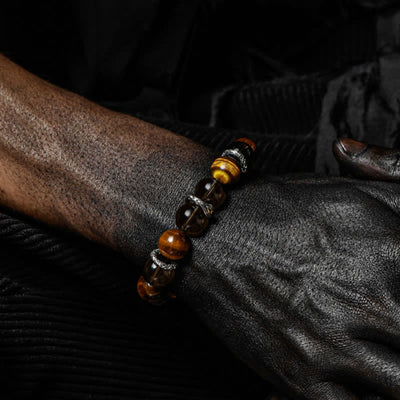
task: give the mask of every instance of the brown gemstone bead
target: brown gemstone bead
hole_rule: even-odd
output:
[[[200,236],[209,225],[209,221],[200,207],[195,205],[188,201],[187,201],[177,210],[176,215],[176,222],[177,226],[189,236],[194,237]]]
[[[236,183],[240,178],[241,171],[238,165],[232,158],[226,157],[218,157],[211,166],[210,170],[213,177],[223,184],[227,184]]]
[[[176,229],[169,229],[162,234],[159,239],[158,243],[158,247],[162,255],[168,259],[177,260],[182,258],[186,255],[190,248],[190,240],[183,231]]]
[[[239,138],[234,141],[237,142],[243,142],[247,144],[252,148],[253,152],[256,152],[256,146],[254,142],[251,139],[244,137],[240,138]]]
[[[167,302],[168,298],[165,293],[156,288],[152,285],[147,282],[143,276],[141,276],[138,281],[137,286],[137,291],[140,297],[144,300],[151,304],[156,305],[162,305]]]
[[[147,282],[155,288],[161,289],[169,285],[173,280],[175,276],[175,269],[168,270],[161,268],[155,263],[151,257],[149,257],[145,264],[143,272],[144,277]]]
[[[226,198],[226,194],[220,182],[213,178],[205,178],[200,180],[196,186],[194,194],[201,199],[206,202],[212,204],[216,208],[220,207],[224,202]]]

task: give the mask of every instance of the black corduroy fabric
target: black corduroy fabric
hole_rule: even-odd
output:
[[[258,155],[255,161],[253,172],[254,175],[271,175],[283,173],[300,172],[311,172],[314,170],[315,150],[315,135],[309,135],[305,136],[297,135],[291,135],[258,133],[244,130],[234,130],[210,127],[205,127],[174,121],[166,120],[158,120],[153,118],[143,117],[146,120],[189,138],[195,142],[211,148],[217,151],[221,151],[232,141],[241,136],[251,136],[257,143]]]
[[[320,116],[322,99],[326,91],[328,77],[310,76],[281,79],[270,82],[260,82],[228,90],[219,100],[215,106],[218,112],[214,117],[216,126],[268,134],[303,136],[311,132],[314,128]]]
[[[118,255],[86,242],[77,243],[75,238],[58,234],[38,225],[33,221],[19,219],[11,212],[0,214],[2,262],[0,270],[0,364],[3,385],[0,394],[5,399],[231,399],[239,399],[249,395],[261,398],[268,390],[267,385],[231,356],[191,314],[189,310],[179,304],[170,304],[167,308],[155,309],[142,302],[137,296],[134,288],[138,269],[130,265]],[[132,291],[126,291],[126,282],[132,282]]]

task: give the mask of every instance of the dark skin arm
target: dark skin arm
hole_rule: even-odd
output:
[[[400,254],[398,237],[400,188],[396,184],[305,178],[268,180],[259,177],[231,191],[228,204],[218,214],[218,219],[203,237],[193,239],[193,255],[183,264],[176,292],[236,354],[262,376],[296,399],[347,399],[400,398],[400,359],[398,355],[400,323],[400,306],[396,292]],[[173,225],[174,213],[186,194],[190,193],[199,179],[208,175],[208,168],[216,154],[184,138],[131,117],[110,111],[34,77],[5,58],[0,57],[0,202],[30,216],[63,229],[67,229],[121,251],[136,262],[143,263],[162,232]],[[126,282],[134,290],[135,282]]]
[[[179,206],[178,200],[191,189],[196,179],[207,173],[207,167],[213,156],[211,151],[182,137],[135,118],[108,110],[81,97],[47,83],[24,70],[0,55],[0,199],[1,203],[46,223],[65,229],[72,230],[90,239],[114,248],[129,252],[130,247],[135,249],[135,255],[143,255],[155,239],[162,226],[168,223],[167,216],[158,215],[154,221],[146,221],[146,227],[137,225],[144,223],[143,217],[147,215],[142,209],[143,205],[140,201],[144,192],[149,201],[156,201],[162,208]],[[129,233],[124,238],[118,227],[124,226]],[[167,181],[163,174],[165,170],[169,172]]]

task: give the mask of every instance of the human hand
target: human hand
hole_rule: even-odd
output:
[[[400,359],[398,354],[400,326],[399,281],[399,222],[400,187],[391,183],[359,181],[341,178],[329,179],[301,178],[276,180],[272,182],[259,178],[231,191],[229,204],[218,215],[218,222],[212,225],[204,237],[193,239],[193,253],[190,261],[182,269],[182,277],[177,289],[179,297],[189,304],[217,335],[245,362],[261,375],[272,382],[282,391],[296,399],[363,399],[400,398]]]

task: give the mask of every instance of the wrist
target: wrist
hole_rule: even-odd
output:
[[[200,171],[200,176],[196,183],[191,185],[189,195],[183,197],[180,207],[175,206],[175,221],[168,224],[158,239],[158,247],[152,251],[144,266],[142,276],[138,279],[137,289],[140,296],[143,300],[155,305],[163,305],[171,296],[176,297],[170,292],[171,288],[177,289],[174,285],[176,272],[180,273],[180,266],[186,269],[194,264],[189,259],[195,253],[191,251],[191,239],[196,240],[205,233],[210,222],[215,222],[213,216],[215,211],[224,205],[227,192],[240,181],[241,176],[247,173],[252,164],[256,148],[254,142],[247,138],[239,138],[230,145],[221,155],[208,164],[206,171]],[[228,236],[224,235],[221,240],[225,240]],[[216,243],[220,240],[217,236]]]
[[[188,139],[140,121],[142,134],[141,144],[142,148],[138,155],[128,154],[126,160],[120,168],[123,184],[117,184],[114,190],[118,193],[114,207],[116,216],[112,218],[116,223],[107,224],[112,247],[117,249],[139,263],[143,263],[154,246],[156,240],[174,221],[176,211],[185,195],[189,194],[197,181],[208,174],[210,162],[215,158],[214,152],[193,142]],[[131,128],[137,132],[137,124]]]
[[[54,86],[36,77],[2,57],[0,61],[0,184],[0,199],[2,203],[49,224],[72,230],[91,239],[122,251],[132,258],[145,256],[153,245],[155,237],[170,223],[176,208],[184,195],[190,191],[195,182],[208,173],[208,167],[214,156],[210,150],[187,139],[132,117],[107,110],[81,97]]]

